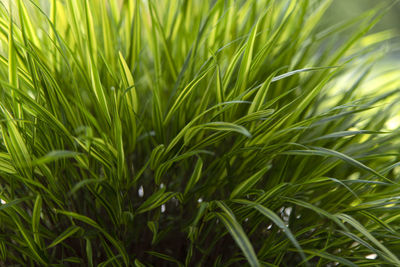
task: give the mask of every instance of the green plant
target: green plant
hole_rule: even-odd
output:
[[[366,35],[388,8],[382,6],[326,29],[319,29],[318,25],[331,1],[280,1],[186,0],[182,1],[52,0],[50,7],[37,1],[7,1],[1,10],[0,22],[1,53],[0,64],[1,103],[0,182],[0,264],[68,266],[170,266],[223,266],[248,264],[252,266],[332,266],[336,264],[353,266],[400,265],[399,222],[399,148],[398,131],[389,130],[386,122],[397,114],[395,103],[399,100],[396,80],[391,80],[369,93],[364,90],[373,63],[382,53],[380,44],[393,36],[389,34]]]

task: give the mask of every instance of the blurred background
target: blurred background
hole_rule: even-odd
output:
[[[400,87],[400,1],[394,0],[333,0],[331,5],[328,9],[321,25],[322,29],[330,26],[339,22],[354,18],[378,6],[383,7],[393,4],[387,11],[382,18],[369,33],[372,40],[379,36],[380,32],[391,36],[391,38],[382,45],[382,56],[374,62],[374,67],[369,79],[364,87],[365,91],[373,91],[382,90],[384,87],[393,89]],[[391,119],[386,126],[390,130],[400,129],[400,114],[398,112],[393,114]],[[342,81],[345,85],[346,80]],[[382,73],[386,75],[377,75]]]
[[[334,0],[331,6],[328,10],[328,19],[337,21],[356,16],[359,14],[379,5],[386,5],[391,3],[395,3],[393,6],[378,24],[374,29],[375,31],[380,30],[391,28],[395,29],[400,34],[400,2],[392,0]]]
[[[394,64],[400,65],[396,60],[400,61],[400,1],[394,0],[333,0],[331,7],[327,10],[326,17],[322,21],[327,24],[326,26],[351,18],[355,17],[375,7],[380,6],[384,7],[393,3],[393,5],[378,23],[370,32],[373,33],[384,31],[391,31],[391,34],[394,35],[390,43],[390,52],[385,56],[385,60],[391,61]]]

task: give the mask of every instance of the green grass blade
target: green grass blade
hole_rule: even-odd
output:
[[[78,226],[73,225],[69,227],[64,231],[55,239],[52,242],[52,243],[47,246],[47,249],[51,248],[57,245],[62,242],[66,239],[71,237],[72,236],[80,230],[82,229]]]
[[[242,251],[251,266],[254,267],[260,266],[259,262],[252,246],[250,242],[242,228],[239,223],[237,223],[235,219],[227,214],[225,213],[215,213],[215,214],[221,221],[223,223],[230,234]]]

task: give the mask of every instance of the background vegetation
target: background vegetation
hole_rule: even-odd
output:
[[[356,16],[330,23],[324,19],[332,0],[281,1],[185,0],[179,1],[55,0],[49,1],[17,0],[3,2],[0,11],[0,112],[1,116],[0,153],[0,263],[4,266],[271,266],[374,266],[379,265],[400,266],[399,151],[398,118],[399,85],[397,70],[373,71],[374,64],[391,50],[390,44],[395,41],[396,31],[370,31],[393,7],[392,2],[385,2]]]

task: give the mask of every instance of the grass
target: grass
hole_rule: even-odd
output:
[[[391,32],[367,34],[391,6],[386,3],[358,16],[323,29],[319,25],[332,0],[279,1],[188,0],[182,1],[52,0],[50,5],[34,0],[3,1],[0,12],[0,86],[1,90],[0,179],[0,266],[284,266],[357,266],[400,266],[399,143],[398,127],[392,130],[387,124],[398,115],[399,83],[393,75],[373,90],[365,90],[371,82],[372,65],[386,52],[384,44],[394,36]]]

